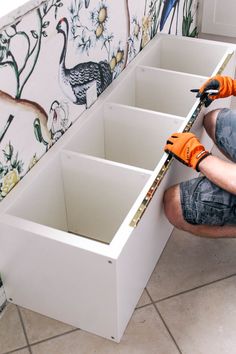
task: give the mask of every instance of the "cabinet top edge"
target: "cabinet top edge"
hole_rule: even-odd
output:
[[[7,26],[11,24],[19,18],[23,16],[43,3],[47,1],[48,0],[19,0],[11,1],[13,0],[9,1],[3,1],[0,5],[0,30]]]
[[[193,42],[193,43],[197,41],[199,43],[207,43],[210,45],[223,47],[231,49],[236,50],[236,43],[221,41],[219,39],[219,41],[211,39],[198,37],[191,37],[180,35],[171,34],[167,33],[158,32],[155,37],[156,37],[156,40],[160,40],[164,39],[184,41]]]

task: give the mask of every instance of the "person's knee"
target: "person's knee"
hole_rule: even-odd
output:
[[[163,201],[165,214],[170,223],[179,229],[183,229],[184,227],[184,222],[182,214],[182,209],[180,199],[179,185],[176,185],[169,188],[165,191]]]
[[[220,109],[216,109],[214,110],[209,112],[204,116],[203,123],[204,127],[206,130],[208,134],[215,143],[215,134],[216,122],[218,114],[220,111]]]

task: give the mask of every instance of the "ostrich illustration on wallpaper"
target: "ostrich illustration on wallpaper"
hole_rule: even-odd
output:
[[[112,75],[110,65],[105,61],[100,61],[99,63],[91,61],[77,64],[74,68],[67,68],[65,64],[69,31],[69,24],[67,18],[62,18],[59,22],[57,26],[57,31],[62,34],[64,40],[59,65],[59,82],[62,90],[66,96],[74,103],[80,105],[86,104],[86,93],[89,88],[95,83],[97,88],[97,94],[100,95],[112,81]]]

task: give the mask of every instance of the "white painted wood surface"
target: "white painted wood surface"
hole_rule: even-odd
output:
[[[195,96],[190,91],[190,89],[200,87],[205,81],[207,77],[204,77],[190,74],[151,67],[138,65],[133,72],[126,76],[124,81],[124,85],[118,85],[113,91],[109,98],[109,101],[138,108],[179,116],[186,117],[188,114],[190,109],[196,100]]]
[[[222,58],[222,54],[223,46],[227,52],[228,45],[226,44],[216,42],[200,41],[195,38],[187,38],[187,46],[186,43],[186,37],[181,37],[177,40],[171,36],[162,35],[152,47],[148,56],[143,57],[143,59],[139,63],[144,65],[174,71],[198,75],[207,77],[212,74]],[[210,60],[207,59],[209,56]]]
[[[183,73],[156,68],[151,68],[143,66],[138,66],[136,70],[136,88],[136,106],[142,108],[185,117],[187,116],[196,99],[194,95],[190,91],[191,88],[199,87],[205,82],[206,78]]]
[[[19,7],[26,4],[26,3],[30,1],[24,0],[13,0],[9,1],[2,1],[0,7],[0,12],[1,16],[4,16],[9,13],[15,10]]]
[[[165,161],[167,155],[162,152],[162,144],[172,130],[182,131],[199,103],[188,90],[199,86],[204,80],[204,76],[167,70],[153,67],[147,67],[148,57],[156,45],[155,39],[140,54],[130,65],[110,86],[98,100],[48,152],[3,201],[0,206],[0,268],[2,272],[4,285],[8,299],[19,305],[115,341],[119,342],[141,294],[170,235],[172,228],[165,217],[162,204],[164,190],[169,186],[196,175],[195,171],[174,160],[137,227],[131,227],[130,222],[150,189]],[[222,57],[214,68],[205,74],[211,76],[232,48],[221,44]],[[200,136],[204,135],[201,123],[204,112],[202,112],[193,128]],[[234,69],[234,56],[224,72],[230,75]],[[175,42],[184,41],[186,48],[192,40],[175,37]],[[199,40],[199,43],[215,46],[214,42]],[[98,242],[86,237],[91,236],[104,242]],[[72,233],[85,234],[86,238]],[[118,139],[120,135],[124,136],[123,141]],[[210,140],[205,136],[205,144]],[[230,102],[225,100],[225,107]],[[183,61],[189,59],[183,56]]]
[[[53,230],[47,229],[44,234],[41,229],[27,229],[25,224],[5,216],[4,225],[1,229],[0,241],[3,246],[1,250],[1,269],[3,270],[5,287],[8,298],[12,298],[13,302],[42,314],[86,330],[109,338],[113,336],[117,341],[117,306],[116,302],[117,294],[116,263],[109,263],[110,258],[82,249],[75,244],[65,243],[65,238],[73,239],[77,236],[65,234],[63,243],[49,237]]]
[[[154,170],[158,161],[160,160],[163,154],[163,148],[167,136],[180,128],[184,118],[167,114],[116,104],[109,104],[105,105],[104,112],[105,119],[104,123],[105,135],[106,157],[111,160],[118,161],[129,165],[136,166],[149,170]]]
[[[0,29],[3,27],[8,25],[35,8],[46,1],[48,0],[14,0],[4,1],[6,0],[0,2]]]
[[[137,171],[128,166],[116,164],[108,161],[77,154],[77,153],[66,152],[61,154],[62,164],[62,170],[64,185],[64,194],[68,224],[68,230],[73,233],[94,239],[106,243],[110,243],[145,184],[150,176],[149,173]]]

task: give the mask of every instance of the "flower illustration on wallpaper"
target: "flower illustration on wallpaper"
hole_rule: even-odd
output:
[[[0,200],[4,198],[7,194],[19,181],[21,177],[20,176],[23,170],[23,161],[18,158],[18,153],[14,154],[14,148],[10,141],[3,151],[4,163],[0,163]]]
[[[141,45],[143,49],[144,48],[148,42],[149,42],[151,38],[151,33],[150,35],[151,29],[151,17],[149,16],[144,16],[142,19],[142,41]]]
[[[124,50],[119,47],[118,48],[112,55],[112,57],[110,61],[110,66],[112,71],[116,71],[115,70],[117,66],[118,65],[122,63],[124,58]]]
[[[97,38],[99,38],[103,35],[105,28],[106,23],[108,19],[108,9],[106,3],[102,1],[102,2],[98,4],[98,8],[93,10],[93,11],[91,14],[92,23],[94,24],[95,28],[95,34]]]
[[[130,24],[129,33],[127,43],[128,47],[127,49],[128,53],[127,54],[129,58],[129,61],[131,61],[136,55],[140,49],[140,43],[141,29],[142,27],[137,18],[137,16],[133,16],[133,17]]]
[[[87,17],[90,18],[92,26],[90,28],[85,24],[81,22],[81,18],[80,13],[83,8],[83,0],[74,0],[71,4],[70,10],[72,26],[71,25],[71,30],[74,40],[78,38],[78,46],[82,51],[90,49],[94,42],[102,36],[104,36],[106,29],[106,24],[108,20],[108,8],[105,1],[103,0],[99,2],[97,8],[93,9]]]
[[[90,11],[90,16],[88,13],[88,23],[82,22],[80,13],[83,8],[83,2],[80,0],[74,0],[71,4],[70,10],[71,20],[71,31],[74,42],[76,43],[78,48],[82,53],[85,52],[90,56],[90,51],[94,49],[97,45],[101,44],[101,50],[105,49],[107,57],[107,61],[110,65],[112,73],[113,79],[122,71],[122,65],[125,61],[124,50],[120,42],[116,49],[113,44],[114,34],[108,31],[109,15],[109,10],[106,0],[99,1],[97,7]]]
[[[60,101],[54,100],[51,105],[49,114],[48,127],[49,128],[52,135],[53,142],[57,141],[65,132],[71,125],[72,123],[69,119],[69,106],[68,102],[64,101],[58,102]]]
[[[74,68],[67,68],[65,63],[66,57],[68,40],[69,28],[69,24],[67,18],[62,18],[57,25],[57,29],[58,33],[62,34],[64,39],[59,65],[59,82],[62,90],[66,96],[74,103],[80,105],[86,104],[86,92],[92,85],[96,84],[97,89],[97,93],[99,96],[112,81],[112,75],[110,65],[105,61],[100,61],[99,63],[91,61],[77,64]]]
[[[144,14],[142,18],[142,26],[141,28],[142,36],[140,49],[144,48],[149,41],[156,35],[160,22],[160,15],[161,9],[163,5],[163,0],[152,0],[148,5],[148,0],[146,0],[145,3]]]
[[[0,93],[0,100],[2,104],[5,99],[5,104],[9,106],[8,120],[0,136],[0,143],[16,116],[16,108],[20,107],[24,110],[31,110],[32,113],[35,113],[35,119],[33,125],[35,135],[38,141],[43,143],[48,149],[51,145],[51,137],[46,125],[47,115],[43,108],[38,103],[27,100],[22,100],[21,97],[24,89],[34,71],[38,61],[41,50],[42,43],[42,39],[47,36],[47,29],[50,24],[50,22],[46,20],[46,17],[50,11],[54,9],[54,14],[56,19],[59,8],[63,6],[62,0],[52,0],[44,3],[43,6],[38,8],[36,12],[38,19],[39,27],[37,31],[34,29],[30,31],[30,34],[21,29],[17,28],[21,25],[21,20],[6,28],[0,35],[0,69],[4,70],[5,67],[9,67],[12,69],[15,76],[16,85],[15,98],[2,91]],[[17,61],[17,53],[14,53],[13,48],[19,48],[15,44],[18,39],[20,44],[23,39],[25,42],[25,46],[21,46],[26,50]],[[14,45],[10,45],[12,41],[14,41]]]

